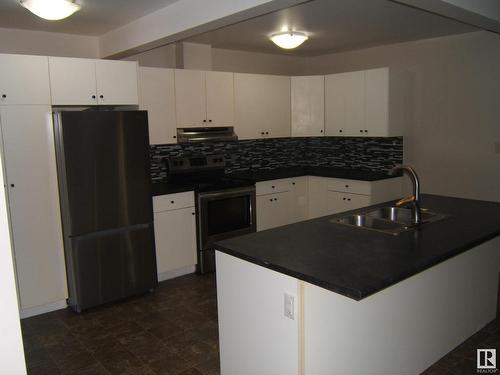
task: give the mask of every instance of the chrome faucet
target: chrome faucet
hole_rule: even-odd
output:
[[[419,179],[417,174],[413,168],[409,166],[395,166],[388,174],[393,175],[400,171],[400,170],[407,174],[410,178],[413,184],[413,195],[400,199],[396,204],[397,207],[411,205],[413,216],[413,224],[417,225],[422,223],[420,201],[420,186]]]

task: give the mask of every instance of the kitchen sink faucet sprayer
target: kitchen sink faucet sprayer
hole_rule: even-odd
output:
[[[396,207],[407,206],[411,206],[413,213],[413,220],[415,225],[422,224],[420,201],[420,186],[419,179],[417,174],[413,168],[409,166],[395,166],[389,173],[390,175],[394,175],[398,172],[401,171],[407,174],[411,180],[413,185],[413,195],[403,198],[396,203]]]

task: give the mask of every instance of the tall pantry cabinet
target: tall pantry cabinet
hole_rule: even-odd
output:
[[[2,148],[4,158],[5,182],[7,187],[11,224],[11,231],[15,260],[19,299],[23,316],[28,316],[57,306],[64,307],[67,293],[57,180],[48,69],[48,58],[40,56],[8,55],[0,55],[0,98],[0,117]]]

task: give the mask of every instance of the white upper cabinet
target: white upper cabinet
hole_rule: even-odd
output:
[[[293,137],[321,136],[324,135],[324,76],[302,76],[291,78],[291,132]]]
[[[176,142],[175,96],[174,81],[174,69],[139,67],[139,85],[140,89],[139,102],[140,109],[148,111],[149,134],[150,144],[164,144]]]
[[[44,56],[14,55],[10,54],[0,54],[0,105],[16,105],[25,104],[27,105],[50,104],[50,88],[48,70],[48,58]]]
[[[97,103],[95,60],[91,59],[70,58],[60,57],[49,57],[50,77],[52,101],[54,105],[96,105]]]
[[[287,137],[291,136],[290,122],[291,113],[290,92],[290,77],[270,75],[250,74],[245,74],[235,73],[235,109],[236,133],[240,139]]]
[[[177,127],[196,127],[205,126],[206,122],[206,105],[205,82],[205,73],[202,71],[177,69],[175,72],[175,93],[176,105]]]
[[[137,68],[137,63],[130,61],[96,60],[96,81],[98,100],[99,104],[104,105],[138,105]]]
[[[359,130],[364,129],[365,120],[364,111],[364,72],[350,72],[330,75],[325,76],[325,131],[327,136],[359,136],[364,134]]]
[[[177,127],[185,127],[234,126],[234,100],[233,73],[223,72],[210,72],[191,70],[184,70],[180,69],[175,71],[175,90],[177,121]]]
[[[214,126],[234,126],[234,74],[227,72],[220,72],[206,71],[206,96],[207,118],[209,125]]]
[[[404,73],[386,67],[377,69],[329,75],[325,77],[325,131],[327,136],[373,136],[377,137],[388,136],[402,136],[404,128],[407,90],[406,78]]]
[[[404,133],[408,104],[407,102],[409,77],[406,72],[386,68],[373,69],[365,71],[365,115],[368,133],[371,136],[402,136]]]
[[[137,63],[128,61],[101,60],[59,57],[49,57],[49,64],[52,104],[57,105],[138,105],[137,73]]]

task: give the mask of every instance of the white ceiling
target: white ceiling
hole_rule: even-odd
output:
[[[173,3],[179,0],[76,0],[76,3],[81,4],[81,10],[65,20],[57,21],[47,21],[37,17],[24,8],[19,5],[17,0],[0,0],[0,27],[7,28],[23,29],[98,36]]]
[[[292,54],[306,56],[312,56],[326,53],[365,48],[381,45],[475,31],[477,28],[387,0],[315,0],[294,7],[282,10],[189,38],[185,41],[210,44],[215,48],[219,48],[274,53]],[[269,34],[280,31],[284,26],[297,31],[307,31],[311,38],[301,46],[290,52],[275,46],[268,38]]]

